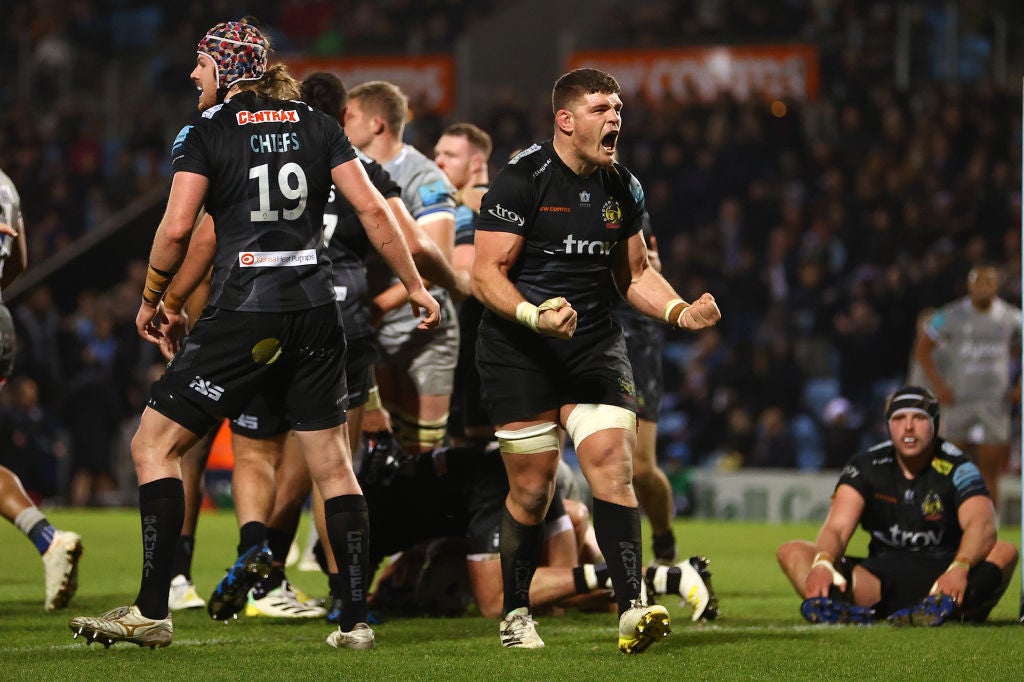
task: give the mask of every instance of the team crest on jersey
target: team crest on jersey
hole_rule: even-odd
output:
[[[606,229],[619,229],[621,225],[622,215],[622,210],[618,202],[614,199],[608,199],[602,207],[602,215]]]
[[[929,491],[922,503],[921,508],[923,516],[926,521],[936,521],[941,519],[943,515],[943,507],[941,499],[938,494],[933,491]]]

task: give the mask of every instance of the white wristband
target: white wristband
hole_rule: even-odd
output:
[[[538,331],[538,324],[540,312],[538,306],[532,304],[526,301],[518,303],[515,313],[516,320],[534,331]]]
[[[539,332],[539,318],[541,313],[548,310],[557,310],[567,303],[563,297],[553,297],[541,303],[541,306],[536,306],[526,301],[520,302],[517,306],[515,314],[516,320],[536,332]]]
[[[665,306],[663,310],[663,320],[668,323],[671,323],[670,316],[672,310],[679,304],[685,304],[684,300],[680,298],[676,298],[669,301]],[[676,316],[676,320],[678,324],[679,316]]]
[[[832,575],[832,584],[844,588],[848,581],[843,577],[841,573],[836,570],[832,562],[823,558],[817,558],[817,555],[811,566],[812,570],[817,567],[823,567],[830,571]]]
[[[677,317],[676,322],[676,326],[682,328],[686,328],[683,321],[683,317],[686,311],[692,307],[690,305],[686,305]]]

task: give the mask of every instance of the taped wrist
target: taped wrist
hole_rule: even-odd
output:
[[[379,388],[377,384],[375,384],[367,390],[367,400],[364,406],[364,411],[371,411],[379,409],[382,407],[382,403],[379,392]]]
[[[832,562],[830,553],[824,552],[818,552],[815,556],[811,566],[812,570],[817,567],[825,567],[832,575],[832,584],[841,587],[845,586],[847,582],[846,578],[835,568]]]
[[[663,310],[663,320],[667,323],[673,323],[678,325],[678,323],[683,311],[690,306],[682,299],[680,298],[675,298],[667,302]],[[680,310],[679,306],[683,306]]]
[[[564,299],[560,297],[555,297],[545,301],[538,306],[532,304],[526,301],[520,302],[517,306],[515,314],[516,320],[536,332],[539,332],[539,318],[541,313],[547,310],[556,310],[563,305]]]
[[[957,568],[962,568],[968,571],[971,569],[971,562],[969,558],[961,555],[956,557],[954,561],[950,563],[945,572],[947,573]]]
[[[160,270],[154,267],[150,264],[148,267],[145,285],[142,293],[142,297],[145,302],[154,306],[158,305],[175,273]]]

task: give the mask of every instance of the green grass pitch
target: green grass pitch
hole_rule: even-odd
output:
[[[1019,573],[986,626],[948,624],[939,628],[897,629],[887,626],[810,626],[799,617],[799,601],[775,564],[774,549],[788,538],[814,538],[813,525],[767,525],[735,522],[679,521],[676,529],[683,554],[709,555],[723,614],[714,624],[693,625],[676,599],[663,600],[673,616],[674,634],[642,655],[629,657],[617,653],[614,615],[573,613],[539,618],[539,631],[548,646],[540,651],[503,650],[498,643],[497,622],[473,616],[451,619],[394,619],[375,627],[378,648],[369,652],[335,651],[323,642],[331,627],[324,622],[284,622],[242,618],[224,624],[212,621],[202,609],[174,615],[175,638],[171,648],[153,651],[122,643],[107,649],[73,640],[66,623],[74,614],[94,615],[131,601],[137,591],[141,558],[138,514],[132,510],[52,511],[47,515],[56,526],[79,531],[85,544],[78,593],[66,611],[44,613],[41,561],[30,543],[10,524],[0,524],[0,537],[6,559],[0,572],[0,680],[308,680],[343,679],[378,680],[563,680],[626,680],[645,682],[677,680],[1000,680],[1019,679],[1024,626],[1018,625]],[[201,594],[207,596],[233,559],[237,535],[231,513],[203,513],[198,533],[194,575]],[[290,570],[289,577],[309,593],[323,594],[327,588],[321,575]],[[1019,528],[1005,528],[1001,536],[1017,544],[1020,538]],[[864,533],[858,532],[856,549],[863,550]]]

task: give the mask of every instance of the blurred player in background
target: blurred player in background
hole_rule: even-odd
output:
[[[66,607],[78,588],[78,563],[82,553],[81,537],[73,532],[55,529],[28,496],[16,474],[0,465],[0,513],[30,539],[42,557],[45,577],[45,610],[50,611]],[[19,194],[10,177],[0,169],[0,291],[27,267],[27,246]],[[17,347],[15,330],[11,314],[0,298],[0,389],[5,385],[13,370]]]
[[[374,298],[375,315],[381,315],[377,334],[383,356],[377,366],[377,380],[383,405],[391,414],[395,429],[404,447],[411,453],[427,451],[443,442],[447,428],[459,340],[458,322],[450,295],[437,285],[429,289],[442,307],[441,324],[429,334],[413,334],[417,322],[406,310],[404,292],[393,282]],[[409,115],[408,99],[398,87],[389,82],[371,81],[351,88],[344,118],[345,131],[355,147],[381,165],[402,190],[402,198],[410,214],[451,262],[455,228],[455,189],[435,163],[412,146],[402,141],[403,130]],[[382,427],[376,416],[367,413],[367,429],[373,431]]]
[[[997,507],[999,500],[999,479],[1009,460],[1011,429],[1011,406],[1020,402],[1020,376],[1011,376],[1012,359],[1020,355],[1022,311],[998,296],[1000,277],[997,269],[990,265],[979,265],[970,269],[967,280],[968,295],[939,308],[919,335],[915,349],[915,358],[943,407],[942,436],[973,456]]]

